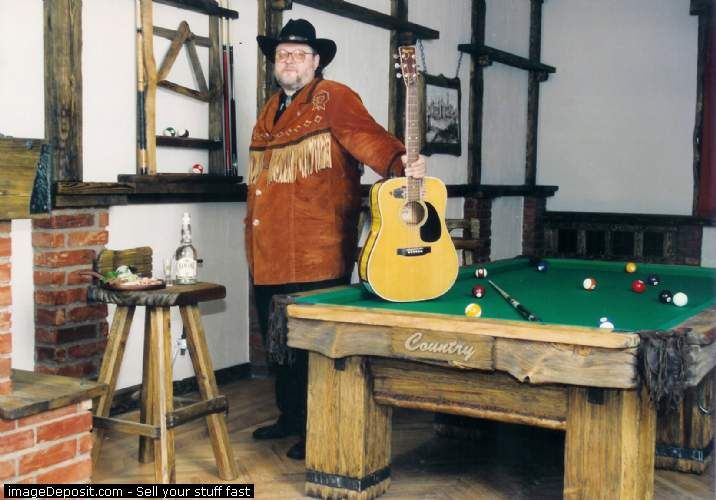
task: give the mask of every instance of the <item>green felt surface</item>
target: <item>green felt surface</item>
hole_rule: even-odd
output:
[[[462,268],[456,282],[449,292],[435,300],[410,303],[398,303],[388,302],[367,293],[360,284],[333,292],[323,292],[299,298],[297,303],[320,303],[392,310],[462,315],[467,304],[473,302],[481,305],[483,318],[524,320],[488,283],[489,278],[546,323],[598,327],[600,317],[608,317],[617,330],[627,331],[671,328],[716,303],[716,268],[649,264],[639,264],[636,273],[625,273],[624,262],[610,262],[564,259],[546,259],[549,264],[548,272],[539,272],[524,259],[508,259],[484,265],[488,270],[487,280],[474,277],[475,266]],[[658,302],[659,292],[665,288],[674,293],[681,291],[688,295],[688,303],[684,308]],[[646,280],[649,273],[656,273],[662,281],[656,286],[647,285],[645,293],[638,294],[631,290],[631,282],[636,279]],[[488,292],[482,299],[472,298],[471,291],[475,284],[483,284]],[[596,290],[586,291],[581,287],[585,277],[594,277],[598,283]]]

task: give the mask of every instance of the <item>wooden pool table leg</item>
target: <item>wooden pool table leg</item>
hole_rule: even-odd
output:
[[[644,390],[615,390],[572,387],[569,391],[565,453],[564,499],[651,499],[653,495],[656,417],[654,408]]]
[[[379,496],[388,489],[390,482],[391,421],[391,407],[376,404],[372,397],[371,384],[364,358],[356,356],[335,361],[315,352],[309,352],[308,414],[306,458],[307,477],[305,490],[307,495],[324,498],[370,499]]]

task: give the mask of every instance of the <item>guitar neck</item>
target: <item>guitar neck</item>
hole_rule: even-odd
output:
[[[418,159],[420,146],[419,127],[419,105],[418,100],[417,85],[414,83],[406,86],[405,125],[405,144],[408,165]],[[419,201],[422,197],[422,179],[407,177],[407,197],[408,201]]]

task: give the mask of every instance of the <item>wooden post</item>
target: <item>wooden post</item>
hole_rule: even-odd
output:
[[[156,105],[157,81],[157,71],[153,48],[153,4],[152,0],[141,0],[141,17],[143,37],[143,57],[146,81],[145,102],[146,136],[146,146],[147,174],[152,175],[157,173],[156,150]]]
[[[220,25],[220,18],[212,15],[209,19],[209,37],[211,44],[209,50],[209,93],[210,97],[209,106],[209,139],[223,142],[223,82],[221,54]],[[226,175],[225,157],[223,148],[209,150],[209,173],[216,175]]]
[[[45,138],[53,147],[52,163],[53,180],[82,181],[82,54],[82,0],[55,0],[43,2],[44,36]]]
[[[176,483],[175,449],[174,430],[167,427],[167,414],[173,411],[173,396],[172,373],[170,314],[169,307],[148,307],[146,313],[150,314],[152,343],[151,383],[154,393],[151,398],[153,407],[152,411],[153,425],[159,428],[159,438],[154,440],[154,459],[155,481],[162,484]]]
[[[536,185],[536,164],[538,136],[539,96],[540,72],[530,70],[528,78],[527,118],[526,154],[525,177],[525,185],[532,186]],[[542,10],[543,0],[530,0],[530,20],[529,53],[530,60],[536,63],[540,63],[541,52]]]
[[[258,34],[268,36],[278,36],[283,24],[283,10],[291,7],[289,2],[278,0],[265,0],[259,2],[259,17]],[[278,88],[273,76],[273,61],[268,61],[257,45],[258,57],[258,67],[257,106],[257,114],[268,100],[272,94],[276,92]]]
[[[314,352],[309,352],[308,414],[306,458],[307,479],[305,491],[307,495],[325,498],[338,498],[365,499],[373,498],[387,491],[390,483],[391,425],[392,408],[375,403],[372,394],[372,386],[363,357],[354,356],[343,359],[339,370],[335,365],[336,361]]]
[[[648,500],[653,497],[655,439],[656,418],[654,409],[645,390],[623,390],[591,389],[573,386],[569,391],[565,448],[564,499],[591,499],[596,498]]]
[[[470,55],[470,85],[468,139],[468,184],[475,185],[481,184],[481,152],[483,96],[484,91],[483,74],[483,67],[476,63],[476,56]],[[485,25],[486,5],[485,0],[473,0],[472,5],[471,25],[472,31],[471,44],[484,45],[485,39]]]

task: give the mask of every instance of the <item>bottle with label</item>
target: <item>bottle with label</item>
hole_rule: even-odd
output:
[[[192,244],[190,213],[184,213],[182,217],[181,242],[175,253],[176,270],[175,277],[175,283],[180,284],[192,284],[197,282],[197,253]]]

